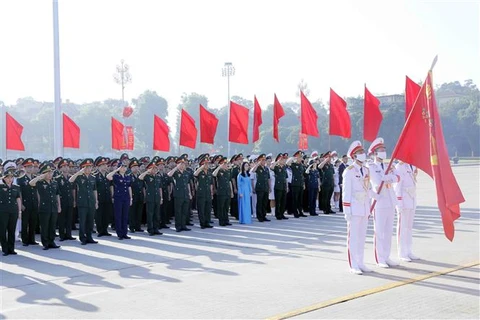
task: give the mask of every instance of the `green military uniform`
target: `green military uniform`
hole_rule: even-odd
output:
[[[3,180],[0,183],[0,243],[3,251],[3,255],[16,254],[14,250],[15,244],[15,231],[19,210],[17,202],[17,199],[20,198],[21,191],[19,186],[13,184],[9,187]]]
[[[169,187],[171,180],[171,179],[167,174],[163,173],[158,173],[162,190],[162,197],[163,201],[160,207],[160,228],[169,228],[168,224],[170,224],[169,210],[169,206],[171,203],[171,201],[168,201],[169,195]]]
[[[286,208],[286,203],[287,175],[286,166],[276,165],[273,170],[275,175],[274,193],[275,201],[275,215],[278,220],[284,219],[288,219],[284,215]]]
[[[269,180],[270,176],[269,172],[268,167],[258,166],[255,172],[256,173],[256,177],[255,192],[257,196],[256,211],[256,215],[259,222],[269,221],[266,218],[266,210],[268,205],[269,185]]]
[[[147,174],[144,178],[146,194],[146,202],[147,224],[147,230],[150,235],[161,234],[159,231],[159,226],[161,198],[160,188],[162,187],[161,178],[157,175]]]
[[[132,201],[132,204],[129,210],[129,228],[131,232],[136,232],[134,231],[143,232],[141,225],[141,221],[143,209],[144,199],[144,182],[138,178],[138,175],[132,174],[131,177]]]
[[[109,235],[108,229],[108,225],[111,218],[112,212],[112,195],[110,190],[111,182],[106,178],[106,174],[102,174],[100,171],[95,177],[97,194],[98,200],[98,207],[96,210],[95,219],[98,237],[105,236]]]
[[[330,200],[331,200],[334,190],[334,168],[332,164],[328,163],[321,169],[321,178],[320,205],[320,209],[326,214],[333,213]]]
[[[210,228],[211,215],[212,203],[212,194],[213,176],[209,169],[203,170],[197,175],[197,191],[196,195],[198,215],[200,221],[200,225],[202,229],[206,228]]]
[[[231,180],[231,174],[230,170],[220,169],[218,172],[216,177],[217,181],[217,214],[219,221],[219,226],[225,226],[230,225],[228,215],[229,204],[231,200],[231,190],[230,186]]]
[[[232,199],[231,197],[230,214],[231,216],[238,220],[239,215],[238,208],[238,193],[239,192],[235,193],[236,188],[238,192],[237,181],[237,177],[240,172],[240,170],[239,166],[235,165],[231,168],[231,177],[232,187],[234,191],[234,194]]]
[[[97,200],[95,195],[96,191],[96,181],[95,176],[82,174],[76,178],[75,183],[76,188],[77,192],[77,205],[79,218],[80,222],[79,225],[79,232],[80,240],[82,244],[91,243],[97,243],[93,240],[92,235],[96,203]]]
[[[37,182],[36,186],[39,197],[39,211],[41,235],[41,241],[45,251],[46,249],[59,247],[55,243],[55,231],[57,222],[58,212],[59,189],[56,181],[52,179],[51,181],[42,180]]]
[[[27,175],[25,175],[22,177],[17,179],[16,183],[19,185],[21,192],[22,203],[24,207],[22,214],[22,223],[21,234],[22,242],[24,246],[32,244],[37,244],[35,241],[35,231],[38,226],[38,199],[36,187],[29,186],[29,182],[34,178]]]
[[[182,171],[176,170],[172,177],[174,181],[173,195],[174,199],[175,219],[175,227],[177,231],[188,230],[186,226],[188,218],[190,198],[189,188],[190,176],[187,171],[180,172]]]
[[[304,180],[304,176],[305,168],[303,164],[299,163],[293,163],[290,165],[292,172],[292,184],[291,182],[292,190],[292,208],[295,218],[299,218],[301,216],[305,216],[303,213],[303,203],[302,205],[303,200]]]

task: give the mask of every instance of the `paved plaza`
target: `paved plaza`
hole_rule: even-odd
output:
[[[92,319],[146,319],[157,318],[206,319],[357,318],[361,319],[412,318],[463,318],[476,319],[480,318],[479,303],[479,241],[480,201],[479,179],[480,165],[454,166],[454,171],[466,199],[462,207],[462,216],[455,224],[456,232],[453,244],[445,238],[436,202],[436,195],[433,181],[423,173],[419,174],[419,202],[414,229],[414,253],[423,259],[412,263],[402,262],[398,268],[380,269],[374,265],[372,238],[373,224],[370,222],[365,254],[367,265],[376,272],[357,276],[349,273],[345,246],[346,236],[346,223],[342,214],[313,217],[240,225],[233,221],[233,227],[221,228],[215,220],[215,228],[201,230],[197,223],[191,232],[176,233],[172,230],[163,231],[165,235],[154,237],[137,233],[131,235],[133,240],[118,241],[116,237],[100,238],[99,244],[83,246],[77,241],[62,242],[59,250],[42,251],[40,246],[21,247],[17,241],[18,256],[0,257],[0,318],[13,319],[81,318]],[[396,241],[391,249],[396,260]]]

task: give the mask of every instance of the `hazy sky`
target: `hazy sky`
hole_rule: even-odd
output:
[[[112,78],[116,65],[123,57],[131,68],[133,81],[126,89],[126,99],[136,97],[146,89],[154,90],[167,99],[171,107],[178,105],[182,92],[196,92],[208,96],[210,107],[221,107],[227,102],[227,81],[220,72],[225,61],[232,61],[237,72],[231,80],[231,94],[251,99],[255,93],[263,108],[272,103],[274,92],[283,101],[294,101],[298,82],[303,78],[309,84],[311,101],[320,98],[327,102],[330,86],[342,96],[362,95],[364,82],[375,93],[402,93],[406,74],[417,80],[424,78],[434,56],[440,55],[434,74],[435,83],[457,80],[473,79],[480,86],[480,6],[479,1],[293,1],[278,0],[274,1],[152,0],[59,0],[61,72],[61,97],[77,103],[121,97],[121,91]],[[51,0],[0,0],[0,100],[12,105],[19,97],[31,96],[38,100],[53,101],[53,41]]]

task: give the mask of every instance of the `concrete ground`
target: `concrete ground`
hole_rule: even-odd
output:
[[[462,207],[462,216],[456,223],[456,235],[452,243],[445,238],[437,206],[433,181],[425,175],[419,175],[419,203],[414,230],[414,252],[423,259],[385,270],[374,266],[372,243],[372,224],[370,223],[365,254],[367,265],[376,272],[359,276],[349,274],[345,247],[346,223],[340,214],[240,225],[234,222],[233,227],[200,230],[197,223],[191,232],[176,233],[168,229],[162,236],[150,237],[146,234],[132,233],[132,240],[118,241],[116,237],[100,238],[99,244],[83,246],[77,241],[63,242],[60,250],[42,251],[40,247],[17,247],[18,256],[0,257],[0,318],[44,319],[48,318],[125,319],[167,318],[184,319],[276,319],[293,317],[313,319],[326,318],[465,318],[476,319],[480,318],[479,297],[479,226],[480,216],[479,191],[480,165],[453,167],[466,200]],[[396,246],[394,242],[392,258],[396,256]]]

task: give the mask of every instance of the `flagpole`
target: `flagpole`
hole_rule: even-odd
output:
[[[54,137],[53,141],[54,145],[54,157],[63,156],[63,140],[61,114],[61,102],[60,79],[60,64],[59,41],[59,31],[58,8],[58,0],[53,0],[53,27],[54,49]]]
[[[392,155],[389,163],[385,172],[386,174],[390,170],[394,160],[395,160],[395,156],[398,148],[402,141],[399,140],[396,145],[392,153]],[[438,60],[438,55],[436,55],[429,70],[429,73],[431,73]],[[410,113],[400,135],[400,137],[404,137],[403,133],[405,129],[412,112],[410,112]],[[375,199],[372,204],[370,209],[370,213],[372,213],[376,205],[377,201]],[[384,181],[382,181],[380,185],[377,193],[380,194],[381,190],[382,190],[384,185]],[[420,95],[421,89],[420,91],[414,102],[413,106],[415,106]],[[423,82],[422,89],[425,84],[427,82]],[[412,110],[413,112],[413,107]]]

